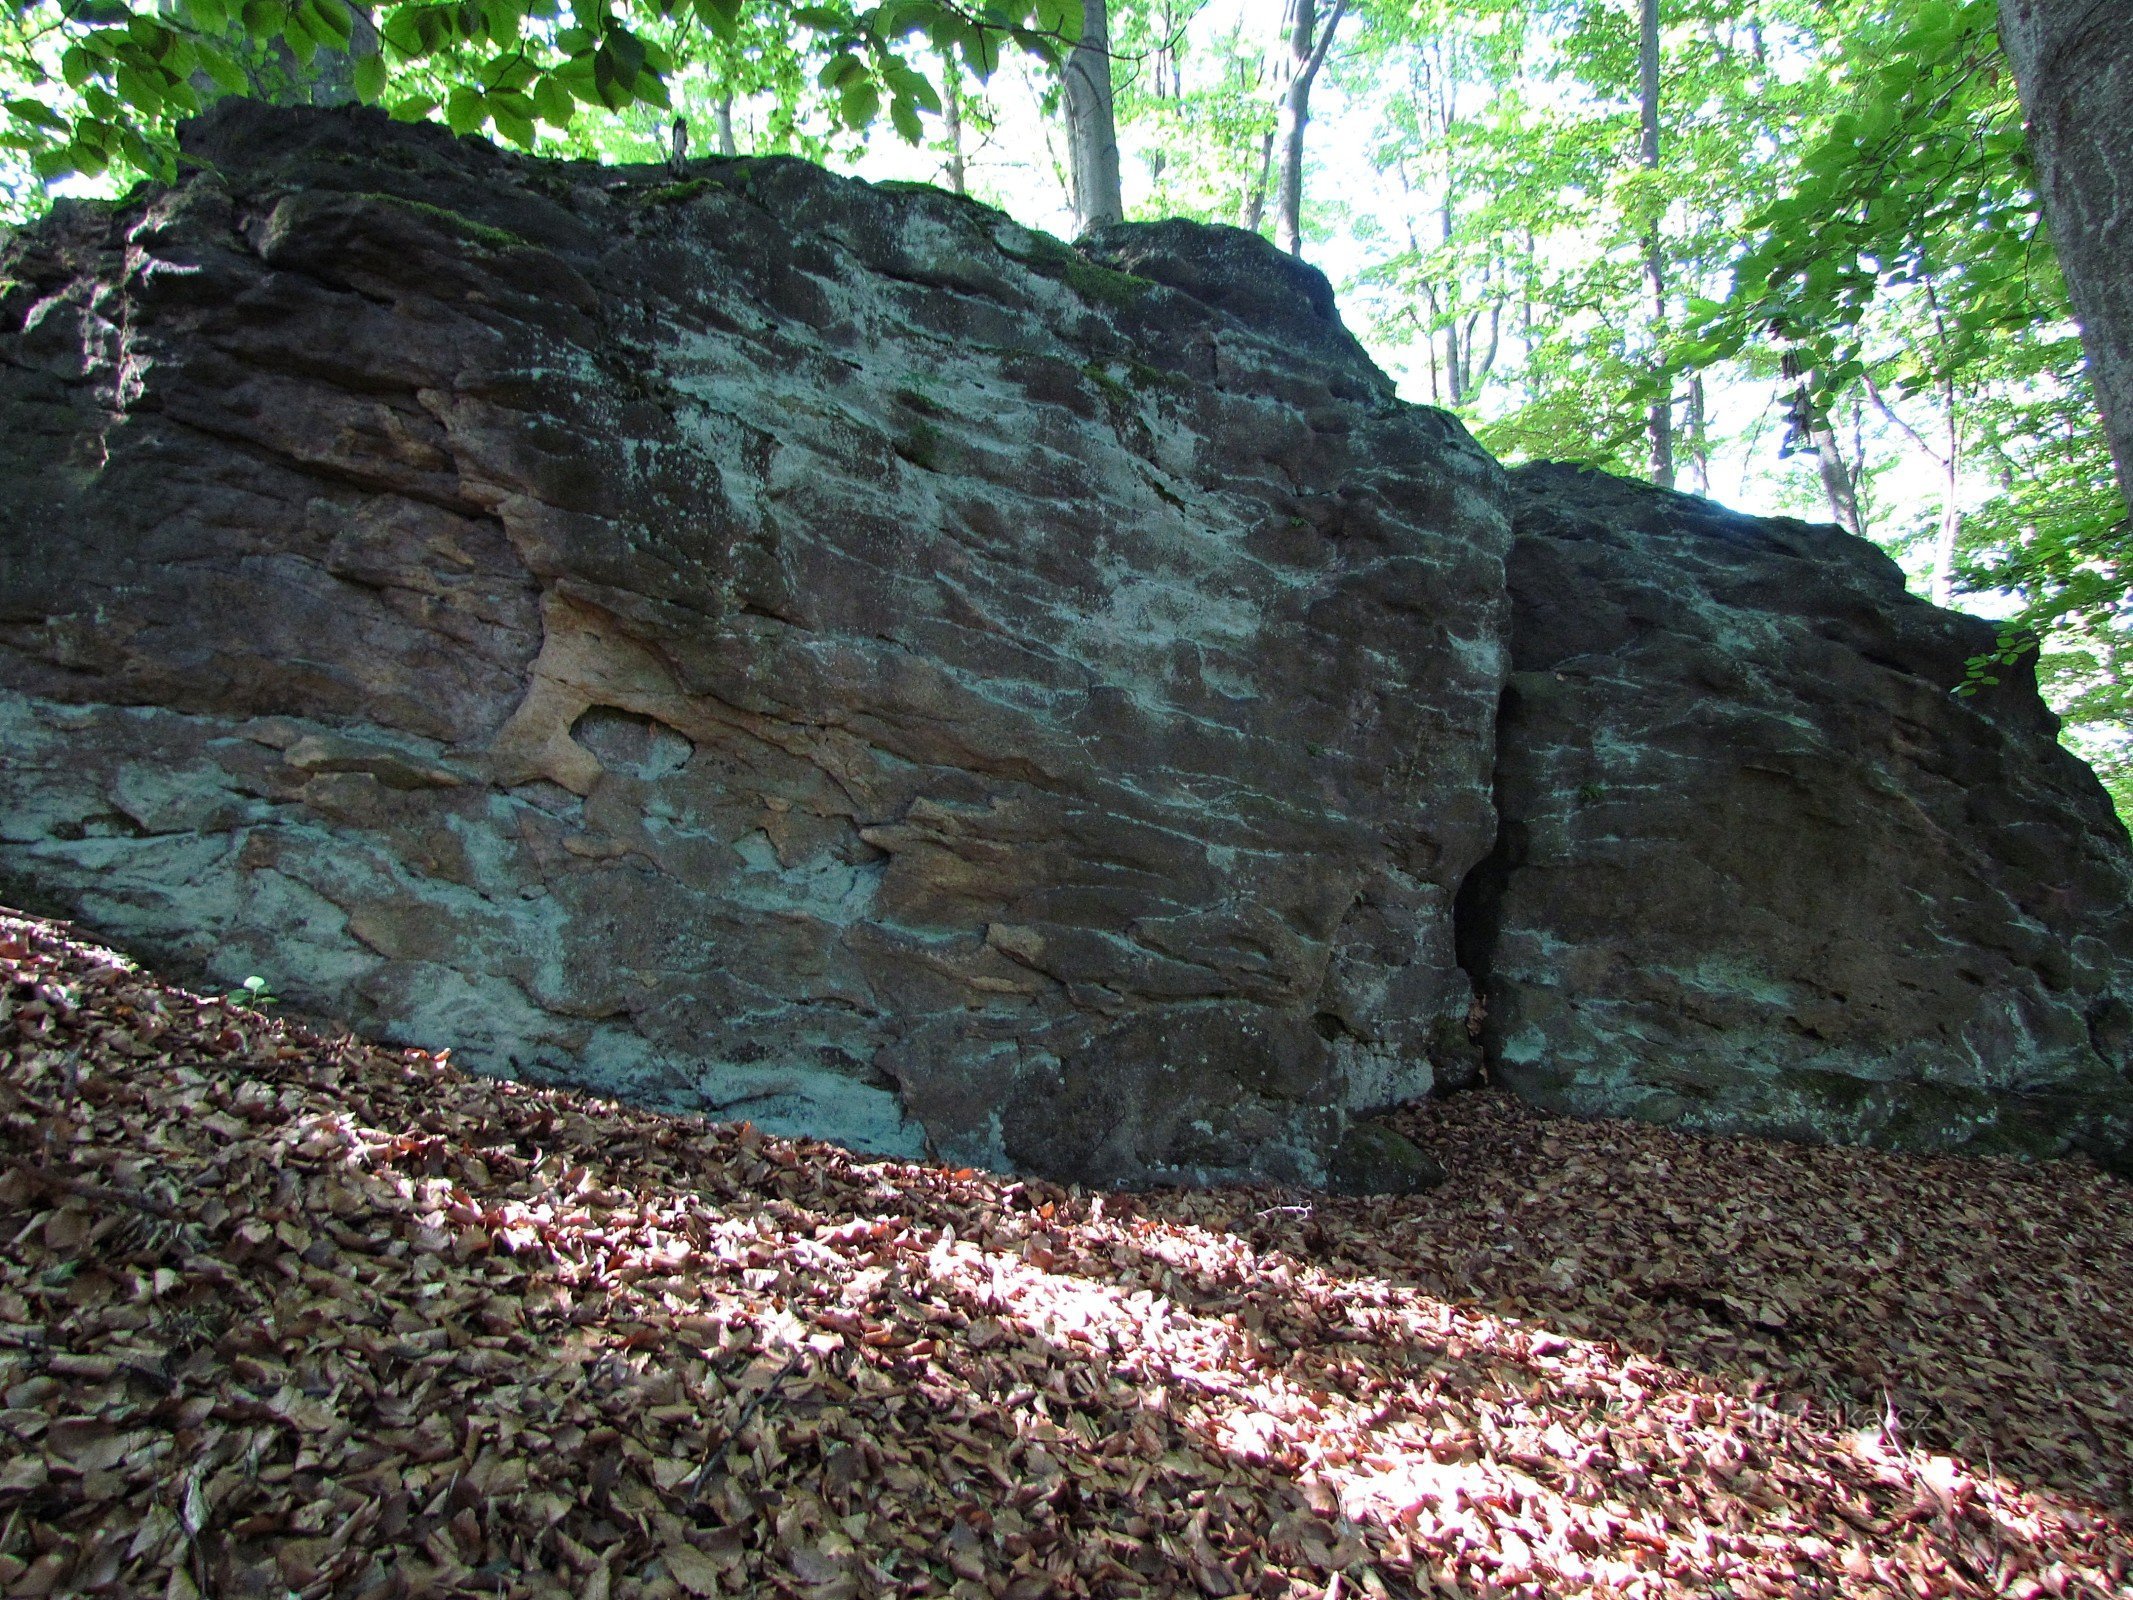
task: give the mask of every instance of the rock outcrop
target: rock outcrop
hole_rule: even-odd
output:
[[[234,105],[190,130],[188,176],[119,205],[65,205],[0,258],[0,779],[1,889],[230,984],[257,972],[290,1000],[388,1038],[450,1045],[472,1065],[906,1153],[1092,1180],[1379,1181],[1405,1165],[1357,1116],[1417,1096],[1467,1051],[1471,987],[1454,954],[1452,896],[1492,841],[1491,730],[1504,672],[1506,506],[1500,469],[1444,415],[1402,404],[1338,322],[1322,278],[1235,229],[1122,227],[1080,253],[940,191],[864,186],[794,160],[713,160],[670,174],[541,163],[364,112],[284,112]]]
[[[1463,956],[1484,982],[1491,1067],[1529,1099],[1579,1114],[1626,1114],[1691,1128],[1899,1146],[2048,1154],[2076,1144],[2118,1161],[2133,1131],[2133,885],[2124,832],[2094,774],[2055,742],[2056,723],[2021,675],[1972,699],[1951,695],[1969,660],[1993,648],[1994,629],[1907,595],[1897,566],[1873,546],[1828,527],[1742,517],[1697,500],[1558,465],[1514,471],[1514,665],[1500,725],[1500,844],[1462,892]]]
[[[707,160],[674,174],[533,161],[377,115],[226,106],[190,131],[188,175],[118,205],[64,205],[0,258],[0,891],[228,985],[260,973],[287,999],[385,1038],[453,1047],[471,1065],[854,1144],[1101,1183],[1261,1178],[1361,1191],[1425,1186],[1440,1174],[1370,1113],[1492,1070],[1545,1105],[1726,1131],[2118,1159],[2133,1132],[2133,877],[2124,832],[2027,682],[1950,697],[1991,630],[1916,601],[1871,545],[1566,468],[1503,471],[1442,413],[1403,404],[1341,326],[1325,279],[1247,233],[1180,223],[1117,227],[1073,249],[940,191],[857,184],[794,160]]]

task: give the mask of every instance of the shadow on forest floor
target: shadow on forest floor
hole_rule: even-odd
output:
[[[426,1056],[325,1039],[163,986],[34,921],[0,918],[0,1084],[7,1172],[0,1180],[0,1382],[15,1443],[0,1479],[0,1585],[10,1593],[656,1596],[781,1593],[817,1600],[942,1593],[983,1600],[1090,1594],[1977,1595],[2122,1592],[2127,1534],[2126,1314],[2133,1190],[2079,1165],[2033,1169],[1700,1140],[1629,1125],[1552,1123],[1488,1092],[1418,1109],[1408,1127],[1453,1173],[1434,1195],[1372,1202],[1241,1192],[1096,1197],[964,1171],[858,1161],[833,1148],[459,1076]]]

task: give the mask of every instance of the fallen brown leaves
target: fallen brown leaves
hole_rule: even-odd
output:
[[[428,1056],[327,1039],[160,984],[47,924],[0,916],[0,1547],[0,1594],[790,1596],[813,1600],[944,1593],[980,1600],[1089,1595],[2125,1595],[2133,1457],[2133,1189],[2077,1163],[2038,1169],[1708,1141],[1623,1125],[1549,1122],[1486,1092],[1417,1110],[1408,1126],[1453,1173],[1435,1196],[1373,1203],[1237,1192],[1127,1198],[851,1157],[833,1148],[460,1076]]]

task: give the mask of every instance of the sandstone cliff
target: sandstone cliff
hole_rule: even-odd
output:
[[[1122,229],[1087,257],[941,192],[870,188],[793,160],[701,162],[692,176],[544,165],[373,116],[230,109],[194,130],[192,177],[123,206],[66,207],[8,261],[0,558],[10,886],[229,981],[264,972],[288,997],[393,1037],[451,1043],[472,1064],[903,1152],[1109,1179],[1254,1175],[1322,1183],[1350,1116],[1426,1092],[1432,1051],[1464,1051],[1471,992],[1451,940],[1451,898],[1492,837],[1490,728],[1504,675],[1501,471],[1446,417],[1400,403],[1335,318],[1323,280],[1243,233],[1174,226]]]
[[[1357,1119],[1479,1072],[1478,1032],[1505,1075],[1552,1104],[1812,1137],[2050,1150],[2125,1141],[2133,968],[2124,834],[2026,686],[1950,701],[1975,628],[1911,600],[1870,547],[1593,478],[1507,477],[1450,418],[1402,403],[1341,326],[1324,279],[1243,232],[1178,223],[1115,228],[1075,250],[938,191],[857,184],[792,160],[709,160],[672,174],[537,162],[368,114],[226,107],[192,130],[184,180],[113,206],[66,205],[0,256],[0,889],[230,983],[262,972],[291,1000],[385,1037],[452,1046],[470,1065],[912,1154],[1098,1181],[1258,1179],[1378,1187],[1418,1181],[1413,1153]]]

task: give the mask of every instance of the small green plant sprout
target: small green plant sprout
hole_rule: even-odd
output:
[[[232,1007],[239,1009],[259,1009],[277,1004],[279,999],[272,991],[267,980],[256,974],[247,977],[240,988],[229,992],[225,998]]]
[[[2000,684],[1997,668],[2014,666],[2026,655],[2038,648],[2039,640],[2034,633],[2017,622],[2000,626],[1993,651],[1967,661],[1965,679],[1957,684],[1952,691],[1958,697],[1974,695],[1982,688]]]

